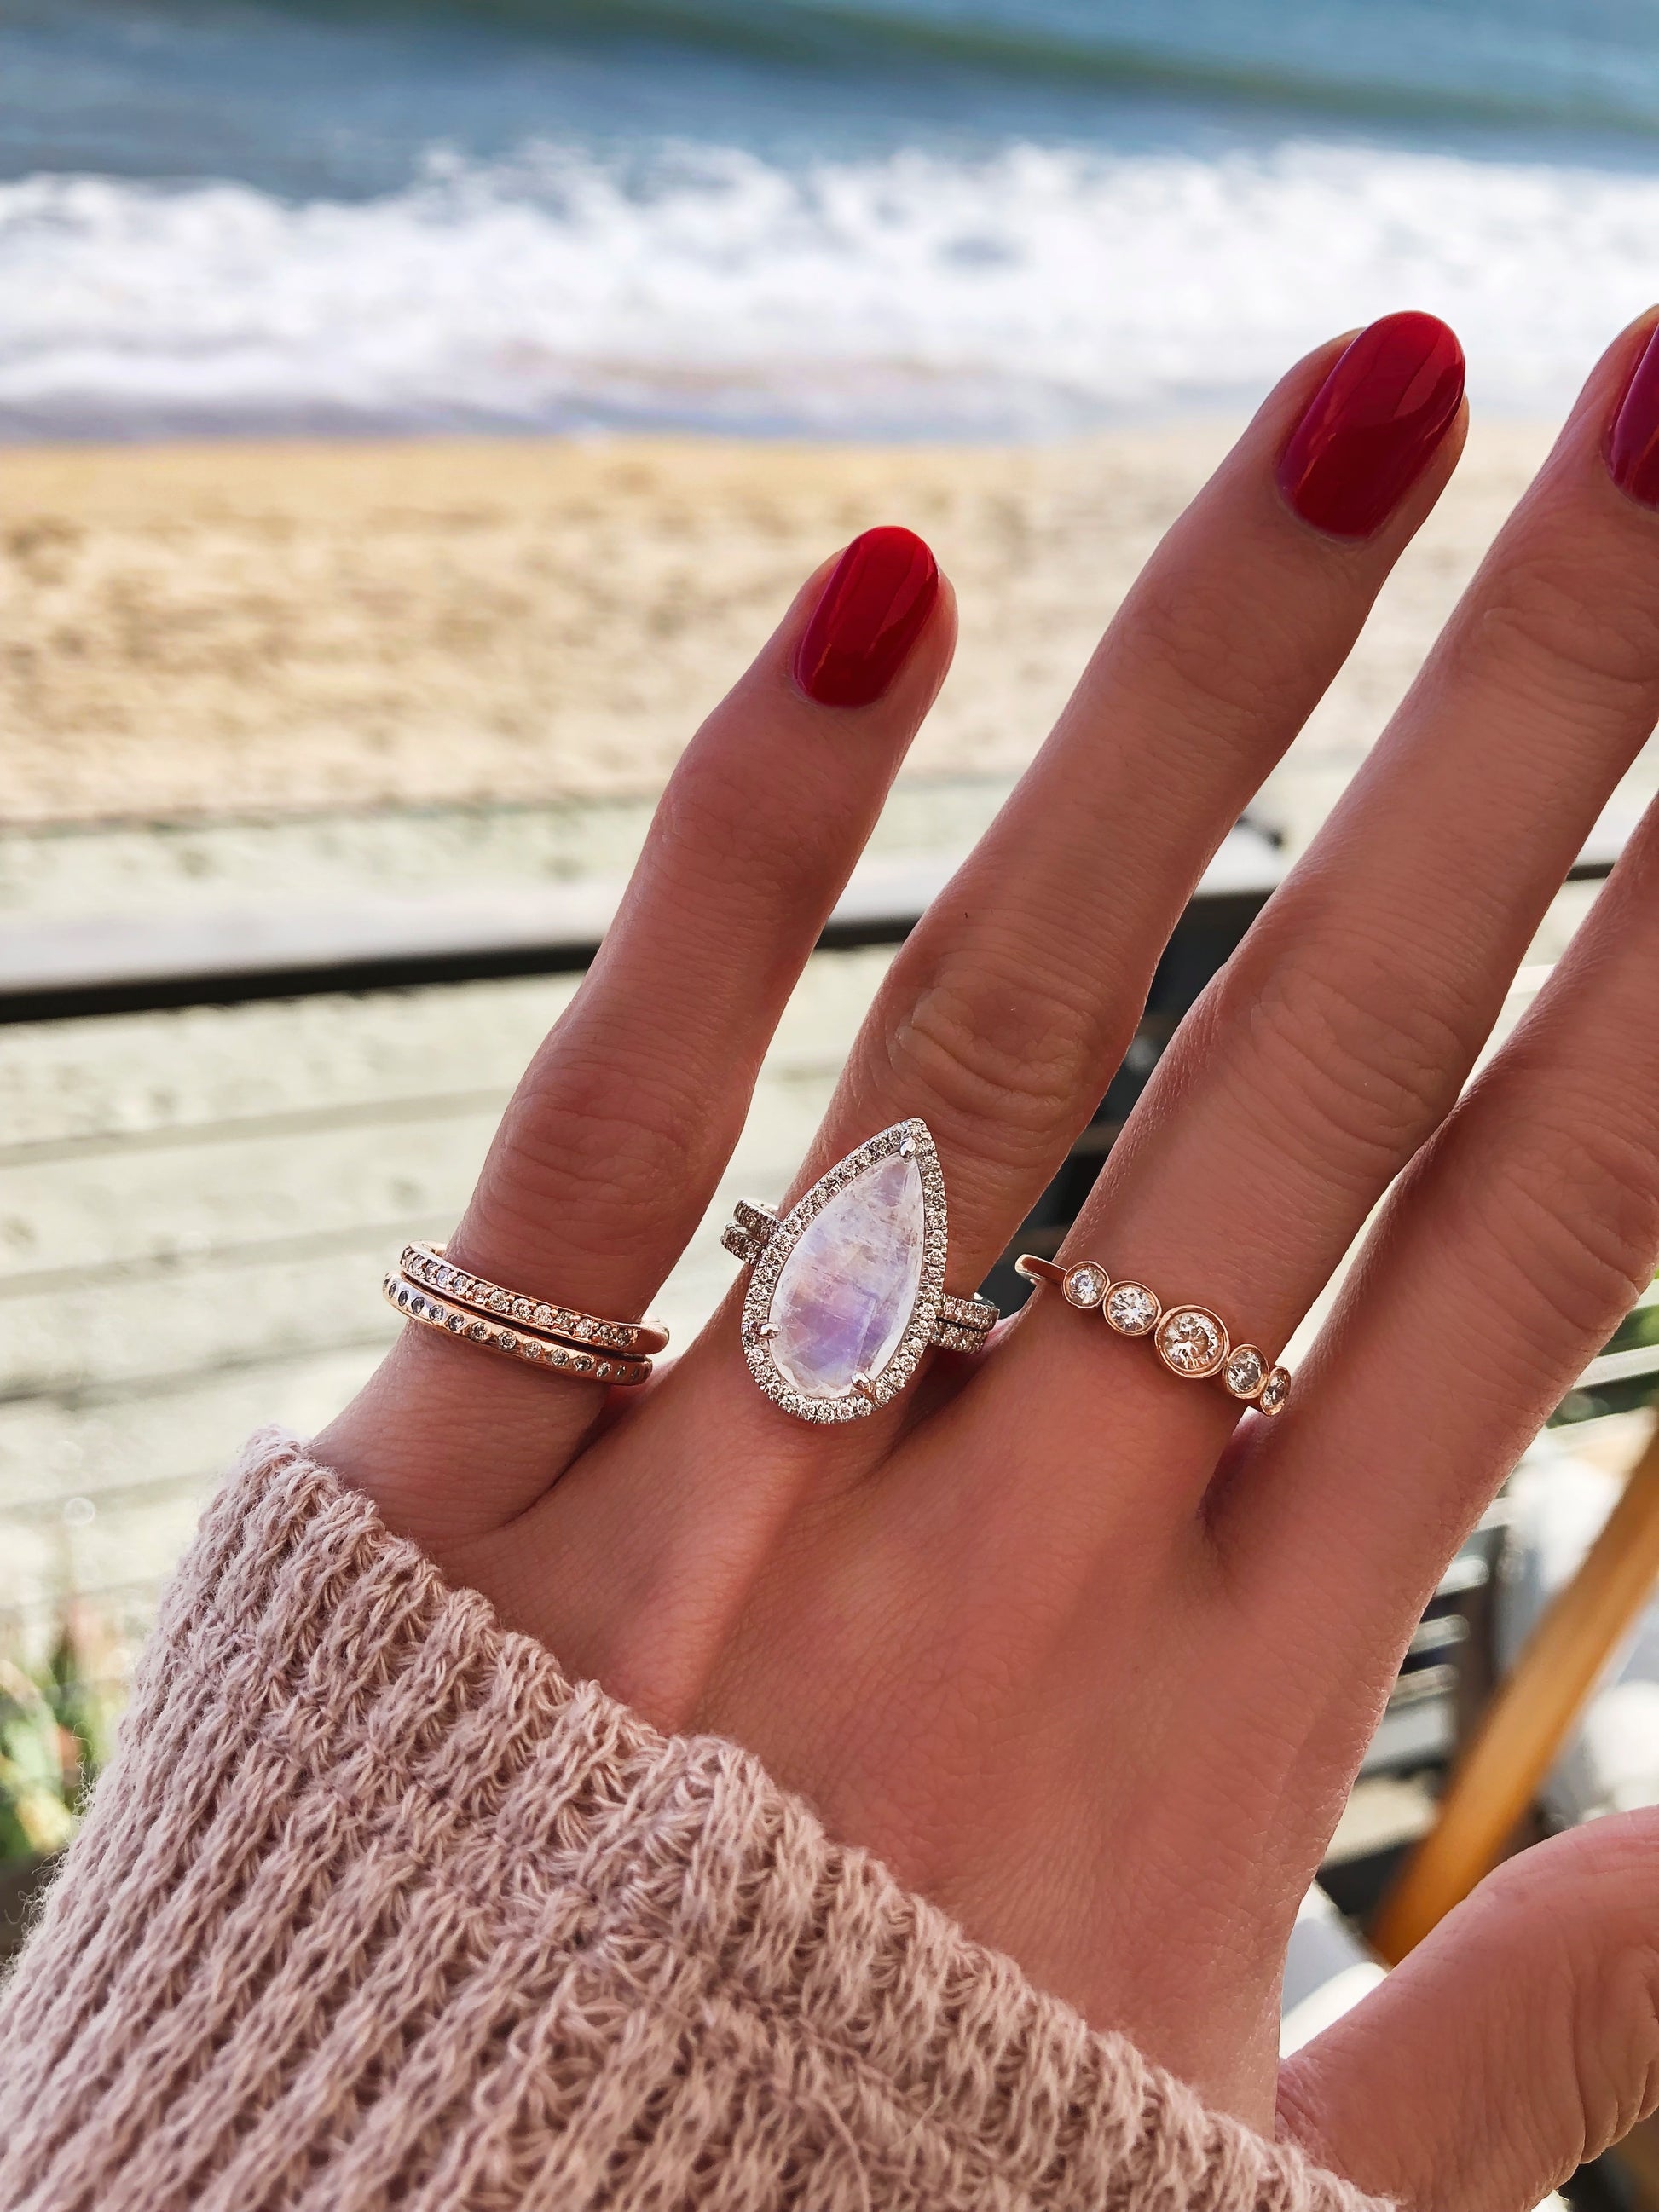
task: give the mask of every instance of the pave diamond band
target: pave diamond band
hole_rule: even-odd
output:
[[[637,1385],[652,1373],[651,1354],[667,1343],[667,1330],[652,1322],[621,1322],[516,1293],[450,1263],[441,1244],[415,1243],[404,1246],[397,1266],[383,1279],[386,1298],[408,1318],[471,1344],[570,1376],[605,1384]]]
[[[1083,1310],[1098,1310],[1109,1329],[1125,1337],[1149,1337],[1160,1361],[1170,1372],[1190,1381],[1213,1379],[1235,1400],[1255,1405],[1262,1413],[1274,1417],[1283,1411],[1291,1389],[1291,1374],[1251,1343],[1233,1343],[1223,1322],[1210,1310],[1190,1303],[1166,1307],[1148,1286],[1133,1280],[1115,1281],[1099,1263],[1086,1260],[1067,1267],[1028,1253],[1016,1260],[1016,1271],[1030,1279],[1057,1285],[1067,1303]]]
[[[437,1291],[445,1299],[499,1323],[526,1327],[538,1334],[585,1348],[645,1356],[664,1350],[668,1341],[668,1330],[651,1322],[622,1322],[520,1294],[447,1262],[443,1244],[416,1243],[404,1246],[398,1262],[399,1272],[413,1285]]]
[[[394,1269],[384,1277],[383,1290],[388,1302],[411,1320],[446,1332],[459,1340],[505,1354],[575,1378],[625,1386],[642,1384],[652,1372],[653,1361],[557,1341],[542,1336],[516,1322],[509,1328],[416,1285]]]

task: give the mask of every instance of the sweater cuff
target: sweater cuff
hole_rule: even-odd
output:
[[[165,1602],[118,1749],[0,2009],[0,2198],[9,2205],[175,2207],[616,2206],[1030,2208],[1377,2212],[1378,2203],[1201,2103],[1120,2036],[1099,2033],[855,1850],[841,1845],[746,1753],[720,1739],[661,1736],[590,1683],[570,1684],[535,1641],[503,1631],[480,1595],[454,1589],[362,1498],[283,1438],[258,1437],[210,1510]]]

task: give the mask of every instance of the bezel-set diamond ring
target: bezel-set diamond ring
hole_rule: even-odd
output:
[[[1223,1321],[1209,1308],[1188,1303],[1165,1306],[1156,1293],[1138,1280],[1114,1280],[1103,1266],[1088,1259],[1066,1267],[1027,1253],[1016,1260],[1016,1272],[1030,1279],[1058,1286],[1067,1303],[1083,1311],[1098,1310],[1110,1331],[1127,1338],[1148,1337],[1163,1365],[1184,1381],[1213,1380],[1231,1396],[1273,1418],[1284,1412],[1292,1382],[1290,1370],[1274,1363],[1253,1342],[1233,1342]]]
[[[924,1121],[912,1117],[873,1136],[836,1164],[781,1217],[768,1207],[740,1200],[721,1238],[726,1250],[751,1268],[740,1322],[744,1358],[758,1386],[781,1410],[804,1421],[826,1424],[862,1418],[888,1403],[909,1382],[929,1345],[969,1352],[981,1349],[1000,1313],[991,1302],[945,1291],[947,1226],[945,1186],[935,1146]]]

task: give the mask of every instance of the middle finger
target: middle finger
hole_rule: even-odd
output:
[[[912,1114],[927,1121],[938,1145],[950,1192],[951,1289],[971,1290],[1051,1176],[1097,1106],[1139,1022],[1157,962],[1209,858],[1342,665],[1389,571],[1438,495],[1461,447],[1462,356],[1450,331],[1428,315],[1398,314],[1301,362],[1271,395],[1223,467],[1169,534],[1119,612],[1042,751],[979,846],[924,917],[892,965],[852,1054],[807,1173],[817,1174],[872,1133]]]

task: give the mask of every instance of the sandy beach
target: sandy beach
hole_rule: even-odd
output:
[[[902,520],[929,536],[961,597],[963,640],[954,672],[909,763],[911,775],[1009,772],[1028,759],[1145,556],[1225,447],[1229,426],[1206,423],[1023,447],[817,447],[699,439],[495,440],[13,448],[0,462],[5,521],[0,817],[15,823],[649,793],[817,561],[871,522]],[[1298,843],[1362,755],[1546,445],[1542,428],[1502,423],[1480,429],[1440,508],[1401,566],[1343,677],[1265,794],[1262,811]]]

